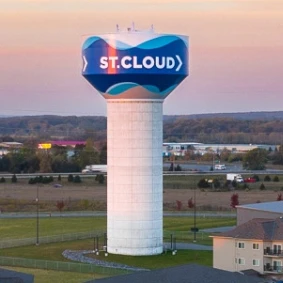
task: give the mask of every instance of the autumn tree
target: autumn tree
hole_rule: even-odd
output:
[[[178,200],[176,200],[177,210],[179,210],[180,211],[182,207],[182,202]]]
[[[238,205],[239,205],[239,197],[237,193],[233,193],[235,194],[232,194],[230,201],[230,205],[233,209],[234,208]]]
[[[63,200],[59,201],[57,201],[56,206],[57,208],[60,212],[61,213],[65,205]]]
[[[193,201],[192,196],[188,201],[188,208],[194,208],[195,205]]]
[[[87,165],[95,164],[99,164],[100,160],[99,159],[99,154],[94,145],[94,143],[92,139],[87,139],[85,147],[80,151],[78,157],[77,155],[78,162],[81,168],[83,168]]]
[[[39,166],[41,174],[42,173],[48,173],[52,172],[52,166],[51,168],[52,161],[51,156],[50,156],[48,151],[43,151],[38,154],[38,156],[40,161]]]
[[[263,170],[265,169],[265,165],[267,162],[267,158],[268,152],[265,150],[260,148],[256,148],[247,152],[244,156],[243,161],[243,168],[249,170]]]
[[[280,192],[277,196],[277,201],[282,201],[282,194]]]

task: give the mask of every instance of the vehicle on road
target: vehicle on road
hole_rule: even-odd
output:
[[[257,180],[255,178],[249,177],[247,178],[245,178],[244,181],[246,183],[255,183]]]
[[[82,173],[106,173],[107,171],[107,165],[100,165],[94,164],[96,165],[87,165],[82,171]]]
[[[216,170],[226,170],[226,168],[225,164],[216,164],[214,168]]]
[[[232,181],[230,182],[235,181],[238,183],[243,183],[244,181],[241,175],[239,174],[232,173],[228,173],[227,176],[227,181]]]

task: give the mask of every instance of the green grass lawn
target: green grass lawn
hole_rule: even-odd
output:
[[[179,250],[176,255],[173,256],[171,252],[169,252],[160,255],[150,256],[126,256],[110,254],[106,258],[102,252],[99,256],[92,254],[88,255],[91,257],[97,258],[102,260],[106,260],[112,262],[117,262],[128,265],[138,267],[150,269],[164,268],[178,265],[191,263],[195,263],[203,265],[212,266],[212,251],[205,251],[183,250]]]
[[[74,217],[70,218],[58,217],[54,218],[39,218],[39,237],[47,236],[74,233],[93,231],[106,231],[106,217]],[[29,218],[27,219],[0,219],[0,241],[5,239],[9,239],[30,238],[36,236],[36,219]]]
[[[97,230],[98,231],[106,231],[106,217],[58,217],[50,218],[40,218],[39,223],[39,237],[72,233],[85,232]],[[29,219],[0,219],[0,240],[30,238],[36,236],[36,219],[27,218]],[[193,225],[193,217],[164,217],[164,231],[167,232],[181,231],[185,232],[190,230]],[[236,224],[236,220],[233,218],[197,218],[197,227],[201,229],[224,226],[231,226]]]
[[[164,217],[163,222],[164,220],[164,222],[163,226],[165,231],[189,231],[194,224],[194,220],[193,217]],[[234,218],[203,218],[197,217],[196,221],[197,225],[196,226],[200,229],[228,226],[232,226],[236,225],[236,219]]]
[[[11,248],[3,249],[0,250],[0,256],[26,258],[59,261],[69,261],[62,256],[62,252],[67,249],[78,250],[93,250],[94,243],[93,239],[88,239],[84,240],[72,241],[55,243],[45,244],[41,244],[38,246],[27,246]]]
[[[32,274],[33,274],[35,279],[34,283],[48,283],[52,282],[59,283],[81,283],[89,280],[101,278],[106,276],[104,276],[97,274],[87,274],[70,272],[66,272],[47,270],[35,269],[16,267],[3,267],[3,268],[16,271],[21,272]]]

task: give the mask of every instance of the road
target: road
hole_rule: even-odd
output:
[[[102,217],[100,216],[106,217],[107,213],[106,211],[79,211],[77,212],[51,212],[53,213],[45,212],[40,212],[39,215],[40,218],[57,217]],[[235,218],[237,214],[233,213],[228,213],[200,212],[195,214],[199,218]],[[38,215],[34,212],[35,213],[26,212],[28,213],[20,212],[15,212],[11,213],[1,213],[0,215],[0,219],[11,218],[34,218]],[[165,217],[192,217],[195,215],[191,212],[164,212],[163,215]]]
[[[227,173],[231,173],[235,172],[239,174],[246,174],[255,175],[253,174],[259,175],[268,174],[270,175],[283,174],[283,170],[262,170],[256,171],[248,170],[244,170],[236,169],[238,170],[229,169],[231,170],[227,170],[203,171],[177,171],[171,172],[167,171],[163,171],[164,176],[168,175],[177,176],[186,176],[190,175],[191,176],[214,175],[226,175]],[[82,178],[92,178],[96,177],[97,174],[100,174],[107,175],[107,173],[86,173],[75,172],[71,173],[44,173],[22,174],[16,174],[17,178],[22,179],[26,179],[33,178],[37,176],[52,176],[57,178],[59,174],[60,176],[66,178],[69,174],[75,175],[73,176],[78,175]],[[3,173],[1,174],[0,175],[0,179],[1,177],[8,178],[12,178],[13,174],[7,173]]]

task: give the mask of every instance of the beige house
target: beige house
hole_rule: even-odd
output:
[[[275,219],[265,219],[259,218],[253,219],[238,226],[232,230],[213,237],[213,267],[216,268],[229,271],[242,271],[252,269],[264,275],[277,275],[276,278],[283,278],[283,216]]]

